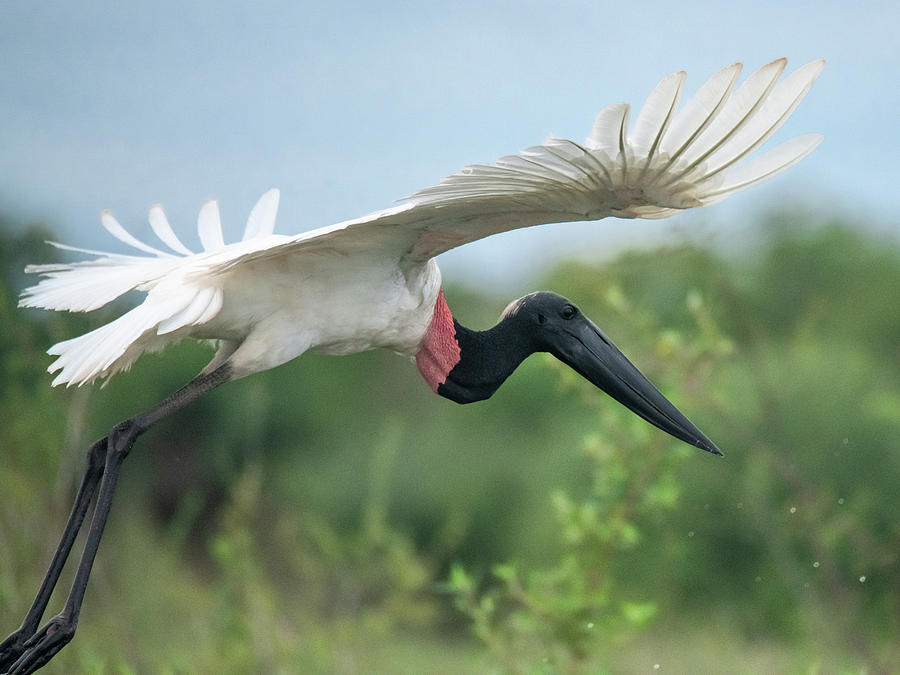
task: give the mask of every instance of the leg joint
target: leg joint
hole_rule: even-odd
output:
[[[94,471],[102,468],[105,464],[107,454],[108,438],[104,437],[95,442],[88,451],[87,456],[87,467],[88,471]]]
[[[145,430],[132,419],[129,419],[117,424],[110,432],[108,438],[107,445],[109,453],[119,458],[123,459],[130,451],[136,439]]]

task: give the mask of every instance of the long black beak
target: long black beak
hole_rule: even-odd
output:
[[[563,332],[559,334],[550,351],[558,358],[606,393],[635,413],[658,428],[687,443],[719,456],[724,454],[670,402],[659,391],[618,349],[595,324],[581,315],[567,324]]]

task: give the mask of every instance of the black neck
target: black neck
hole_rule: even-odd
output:
[[[520,330],[516,330],[516,321],[505,319],[492,328],[484,331],[473,331],[461,325],[454,318],[455,336],[460,349],[460,360],[449,373],[445,382],[439,385],[437,393],[458,403],[469,403],[489,398],[525,358],[535,351],[530,339]]]

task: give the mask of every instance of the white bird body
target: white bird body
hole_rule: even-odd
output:
[[[315,256],[305,256],[300,270],[293,255],[274,260],[254,261],[227,274],[224,284],[225,302],[220,313],[205,325],[185,328],[200,337],[225,338],[233,342],[224,349],[237,349],[230,359],[236,377],[279,365],[309,350],[338,356],[382,347],[412,357],[428,328],[440,287],[440,272],[434,259],[401,272],[396,259],[390,261],[381,250],[348,258],[339,253],[325,251]],[[260,301],[253,285],[257,273],[262,266],[270,295]]]
[[[818,134],[802,135],[747,163],[740,163],[780,126],[809,89],[825,62],[810,62],[776,84],[787,62],[781,59],[762,67],[733,92],[741,64],[721,69],[676,113],[685,76],[682,71],[663,79],[653,91],[628,135],[628,105],[614,104],[601,111],[584,145],[557,138],[489,165],[473,165],[389,209],[292,237],[272,234],[279,198],[277,190],[268,191],[252,210],[242,242],[224,245],[216,202],[209,202],[202,208],[197,226],[205,251],[192,254],[176,237],[159,206],[152,207],[149,220],[155,233],[173,252],[162,252],[134,239],[106,212],[101,220],[114,236],[149,255],[133,256],[88,251],[95,259],[76,263],[30,266],[27,271],[43,274],[44,280],[24,292],[20,305],[72,311],[92,310],[133,289],[148,292],[142,304],[97,330],[53,346],[48,352],[59,357],[49,369],[59,373],[53,383],[84,384],[128,368],[142,352],[158,350],[185,337],[222,341],[208,370],[228,360],[234,378],[271,368],[312,349],[336,355],[382,347],[413,356],[427,334],[440,288],[440,273],[433,257],[446,250],[505,230],[552,222],[594,220],[609,216],[658,218],[714,202],[783,170],[805,156],[822,140]]]

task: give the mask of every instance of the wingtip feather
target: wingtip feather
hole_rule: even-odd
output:
[[[719,185],[713,189],[708,189],[699,197],[705,205],[717,202],[756,183],[774,176],[792,166],[811,153],[825,139],[823,134],[811,133],[795,137],[781,144],[764,154],[744,164],[736,165],[721,174]]]
[[[208,252],[220,249],[225,246],[222,230],[218,202],[215,200],[209,200],[202,206],[198,216],[198,233],[203,249]]]
[[[161,204],[158,203],[151,206],[148,213],[148,220],[154,232],[160,240],[172,250],[183,255],[192,255],[192,253],[179,239],[170,224]]]
[[[100,217],[101,223],[108,232],[117,239],[122,242],[137,249],[156,256],[166,256],[167,254],[142,242],[129,233],[110,212],[107,208],[106,210],[101,211]]]
[[[246,241],[253,238],[271,235],[274,231],[280,199],[280,190],[272,188],[262,195],[252,209],[248,218],[242,240]]]

